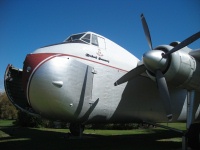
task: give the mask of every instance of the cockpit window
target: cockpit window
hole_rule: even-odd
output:
[[[97,35],[92,34],[92,44],[96,46],[98,46],[98,42]]]
[[[75,40],[80,40],[80,39],[85,33],[81,34],[79,34],[70,36],[66,41],[68,42],[77,41]]]
[[[86,41],[84,42],[90,43],[90,34],[86,34],[85,36],[80,39],[84,41]]]
[[[105,40],[103,37],[101,37],[98,35],[91,33],[88,32],[84,33],[76,34],[72,35],[65,40],[64,42],[69,43],[78,43],[91,44],[100,48],[101,49],[106,49]]]

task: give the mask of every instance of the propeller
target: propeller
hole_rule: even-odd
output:
[[[151,38],[148,26],[145,18],[143,14],[141,14],[141,19],[144,31],[146,38],[148,42],[149,48],[152,50],[153,49],[152,44]]]
[[[156,80],[160,96],[162,101],[164,105],[168,120],[171,121],[172,119],[172,114],[171,110],[170,97],[167,85],[165,78],[163,74],[160,70],[157,70],[156,73]]]
[[[171,50],[163,55],[164,59],[165,58],[169,57],[169,55],[175,52],[188,45],[192,43],[198,39],[200,38],[200,32],[198,32],[194,34],[180,43],[175,47]]]
[[[132,79],[141,74],[147,70],[154,74],[156,79],[157,85],[161,99],[161,100],[163,104],[169,121],[172,120],[171,106],[170,101],[170,95],[169,93],[167,84],[163,72],[166,68],[169,62],[168,59],[171,54],[190,44],[200,38],[200,32],[198,32],[188,38],[184,40],[172,49],[169,52],[165,53],[161,50],[154,50],[152,44],[151,38],[148,26],[145,18],[143,14],[141,14],[141,20],[146,38],[150,49],[151,50],[143,54],[143,64],[138,66],[127,73],[114,83],[115,86],[131,80]]]
[[[147,39],[149,47],[150,47],[151,51],[147,52],[143,55],[143,60],[145,67],[146,65],[147,70],[149,70],[155,74],[155,78],[156,78],[157,85],[162,103],[163,103],[167,116],[168,120],[170,121],[172,120],[172,116],[170,100],[170,96],[165,78],[161,70],[161,69],[165,68],[164,65],[165,67],[167,63],[166,59],[162,59],[162,51],[153,50],[150,33],[146,20],[143,14],[141,14],[141,19],[145,35]],[[159,52],[161,52],[161,55],[159,55]]]
[[[128,81],[129,81],[139,75],[143,73],[144,71],[145,73],[146,68],[143,64],[133,69],[119,79],[114,83],[115,86],[119,85]]]

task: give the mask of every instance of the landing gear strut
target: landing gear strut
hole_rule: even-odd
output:
[[[182,144],[183,148],[181,149],[186,150],[188,145],[190,147],[193,149],[197,150],[197,149],[199,150],[200,148],[200,123],[194,123],[195,117],[195,112],[194,108],[195,102],[195,98],[194,94],[195,95],[194,91],[188,91],[187,98],[187,120],[186,125],[187,131],[184,137],[183,138]]]
[[[182,141],[182,150],[186,150],[188,149],[188,145],[193,150],[200,150],[200,123],[194,123],[196,110],[195,111],[194,105],[195,107],[195,95],[194,91],[188,91],[187,96],[187,117],[186,115],[187,120],[186,125],[187,131],[184,133],[183,131],[176,129],[172,128],[157,124],[153,124],[148,122],[146,123],[150,124],[163,128],[175,131],[175,132],[179,132],[179,133],[183,134]]]
[[[76,123],[71,123],[69,127],[70,133],[74,136],[80,136],[81,137],[83,133],[84,129],[84,125]]]
[[[200,123],[193,123],[195,124],[191,124],[190,128],[189,128],[187,133],[186,136],[188,140],[187,143],[188,141],[188,146],[192,148],[192,149],[199,150],[200,148]]]

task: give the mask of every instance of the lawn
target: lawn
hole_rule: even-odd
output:
[[[128,130],[85,130],[84,134],[83,134],[82,138],[68,137],[67,134],[70,131],[67,129],[62,129],[30,128],[24,128],[16,127],[12,126],[12,121],[0,121],[0,149],[17,149],[24,150],[22,149],[36,150],[34,149],[53,150],[57,149],[60,150],[66,150],[71,149],[75,150],[79,149],[83,150],[84,149],[88,150],[92,149],[92,150],[96,149],[101,150],[101,149],[120,150],[130,150],[128,149],[141,150],[147,149],[150,150],[176,150],[181,148],[181,135],[178,133],[159,128],[146,129]],[[185,129],[185,124],[179,123],[177,124],[171,124],[169,125],[180,129]]]

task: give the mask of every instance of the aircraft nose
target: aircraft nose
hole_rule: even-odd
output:
[[[29,54],[26,58],[24,63],[23,72],[23,85],[26,90],[26,95],[29,103],[37,113],[38,113],[42,116],[52,119],[73,120],[73,114],[75,110],[75,105],[71,96],[70,92],[67,91],[71,89],[70,88],[67,83],[69,72],[68,72],[71,60],[66,58],[59,57],[59,55],[45,54]]]

